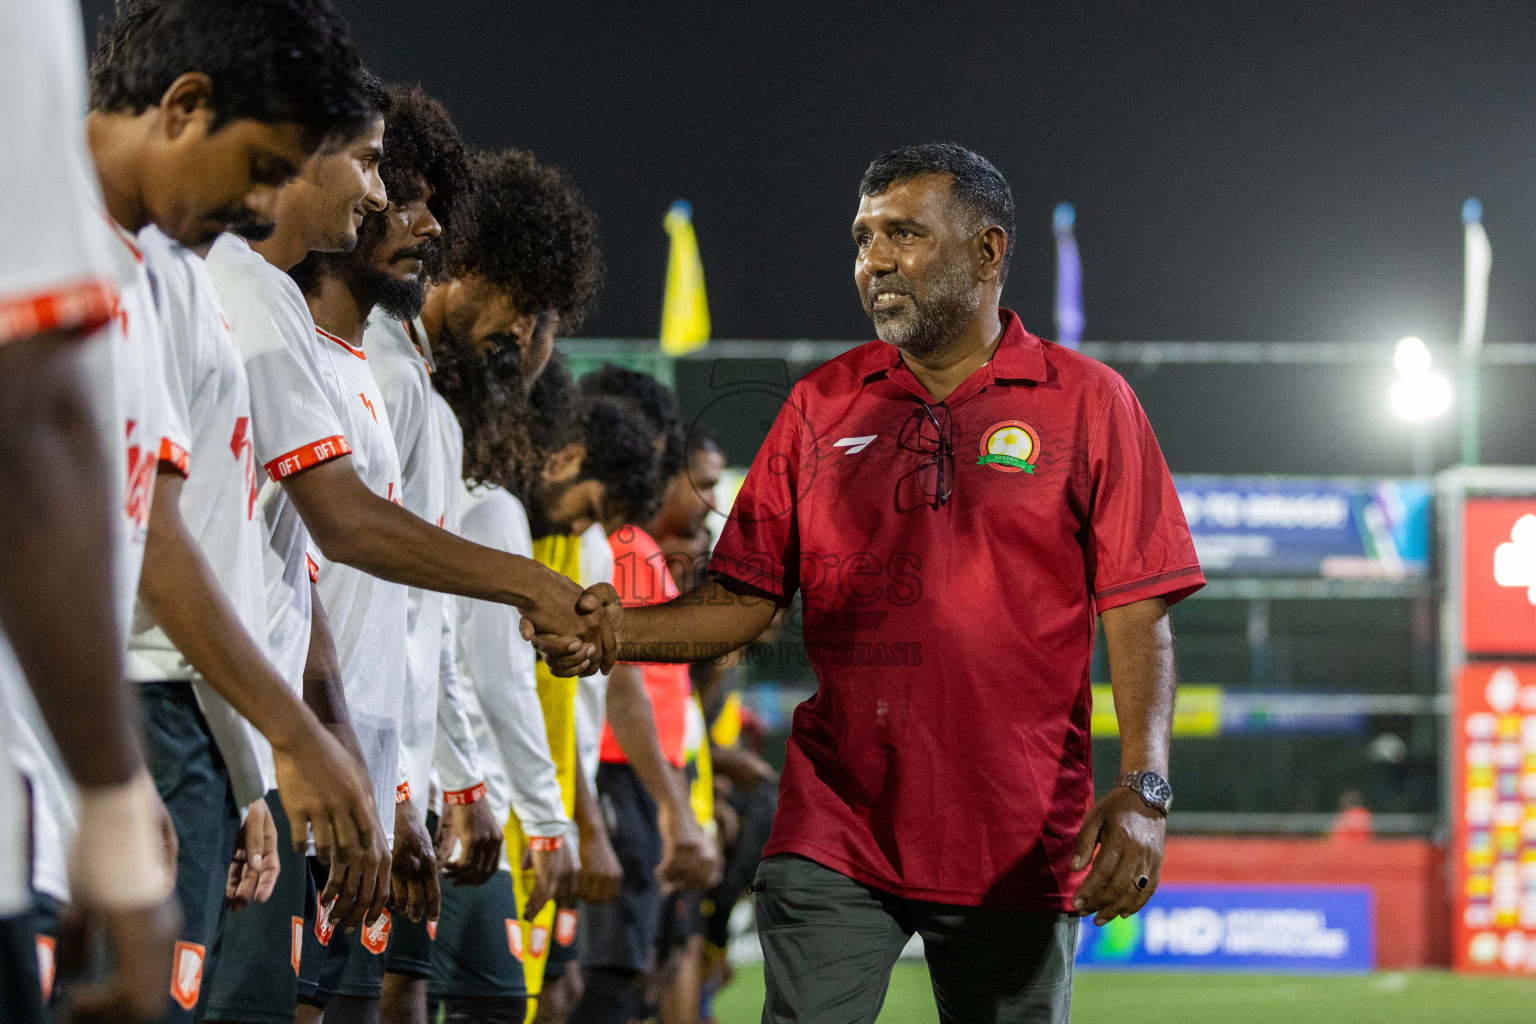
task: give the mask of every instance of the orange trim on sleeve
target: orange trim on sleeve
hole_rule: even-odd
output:
[[[455,791],[444,791],[443,800],[446,805],[466,805],[474,803],[485,797],[487,789],[483,781],[471,787]]]
[[[171,465],[184,477],[188,476],[190,463],[188,451],[168,438],[161,438],[158,457],[160,462]]]
[[[396,794],[396,804],[407,802],[410,798],[410,788],[408,783],[404,782],[397,785]]]
[[[267,463],[264,468],[272,480],[279,482],[292,474],[341,456],[350,454],[352,449],[343,435],[336,435],[293,450]]]
[[[0,299],[0,344],[56,330],[75,330],[90,332],[106,323],[111,317],[117,298],[116,290],[108,282],[97,279],[86,279],[34,295]]]
[[[541,837],[535,836],[529,838],[529,848],[534,851],[553,851],[561,849],[564,844],[564,836]]]

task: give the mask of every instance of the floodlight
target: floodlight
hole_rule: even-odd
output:
[[[1431,353],[1423,341],[1415,336],[1404,337],[1397,345],[1393,357],[1394,366],[1400,374],[1406,377],[1421,376],[1429,373],[1431,366]]]
[[[1403,419],[1411,421],[1419,421],[1431,419],[1441,416],[1448,410],[1452,402],[1452,390],[1449,382],[1441,373],[1425,372],[1417,375],[1399,377],[1391,390],[1391,404],[1397,415]]]

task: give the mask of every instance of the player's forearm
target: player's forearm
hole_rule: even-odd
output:
[[[1107,610],[1102,617],[1110,664],[1111,682],[1121,742],[1121,771],[1152,771],[1167,776],[1175,691],[1175,676],[1172,633],[1165,603],[1159,598]]]
[[[181,518],[178,504],[183,480],[176,473],[162,472],[157,478],[138,595],[160,628],[206,682],[278,749],[290,748],[319,726],[314,717],[294,695],[234,611],[198,545]]]
[[[579,770],[575,774],[574,812],[573,817],[582,843],[586,844],[591,837],[607,833],[600,808],[583,771]]]
[[[95,426],[83,365],[82,342],[70,336],[48,335],[0,344],[0,524],[0,621],[72,777],[83,788],[122,784],[144,769],[138,739],[138,715],[123,670],[123,636],[114,598],[114,496],[121,492]]]
[[[311,583],[311,624],[310,639],[303,676],[303,701],[318,720],[355,758],[366,774],[366,762],[350,722],[343,689],[341,669],[326,614],[317,589]]]
[[[630,766],[659,808],[666,813],[680,813],[684,802],[671,775],[673,769],[662,752],[652,704],[644,686],[641,670],[637,665],[617,664],[610,675],[606,704],[609,725]]]
[[[534,560],[476,544],[430,524],[368,489],[344,459],[289,478],[284,485],[325,557],[395,583],[526,608],[548,599],[556,590],[557,576]]]
[[[694,590],[664,604],[624,609],[618,625],[619,659],[628,662],[693,662],[719,658],[755,640],[771,623],[778,606],[773,598],[735,583],[711,577]]]

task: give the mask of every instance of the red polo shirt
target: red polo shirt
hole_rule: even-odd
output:
[[[802,592],[805,646],[821,686],[795,711],[775,824],[764,854],[798,853],[887,893],[954,904],[1066,911],[1080,877],[1069,870],[1075,837],[1092,799],[1089,667],[1097,612],[1144,599],[1180,600],[1204,584],[1182,510],[1150,425],[1127,383],[1103,364],[1028,334],[1011,311],[1001,311],[1005,332],[993,356],[940,405],[933,402],[890,344],[872,341],[816,369],[796,384],[751,467],[714,554],[711,569],[785,598]]]

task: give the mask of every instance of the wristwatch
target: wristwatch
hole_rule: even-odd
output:
[[[1136,771],[1123,774],[1116,779],[1116,786],[1129,788],[1140,796],[1151,807],[1166,815],[1172,803],[1172,790],[1167,780],[1157,773],[1148,771]]]

